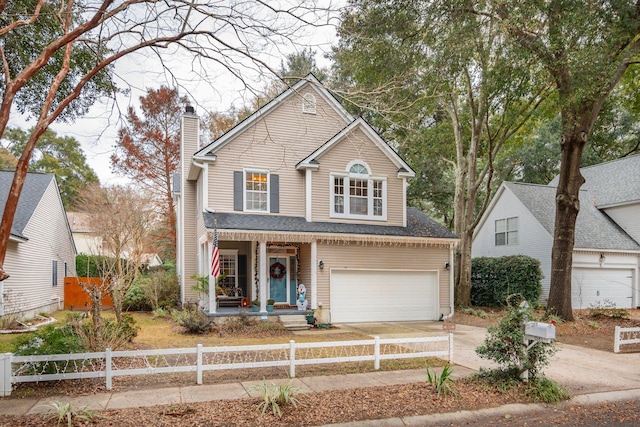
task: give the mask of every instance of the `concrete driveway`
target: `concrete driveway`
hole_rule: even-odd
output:
[[[544,371],[547,376],[567,388],[573,394],[583,394],[622,390],[627,390],[640,388],[640,353],[618,354],[558,343],[558,351]],[[381,338],[418,337],[444,335],[448,332],[443,331],[443,322],[431,321],[412,321],[410,322],[382,322],[337,324],[341,328],[371,336],[377,336]],[[462,325],[456,325],[454,336],[454,352],[453,363],[475,371],[482,369],[490,369],[496,366],[493,362],[479,357],[475,352],[475,348],[482,344],[486,334],[485,328]]]

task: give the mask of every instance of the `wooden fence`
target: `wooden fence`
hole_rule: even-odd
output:
[[[449,332],[448,336],[388,339],[376,337],[372,340],[300,343],[292,342],[280,344],[214,347],[204,347],[200,344],[193,348],[122,351],[107,350],[100,352],[30,356],[16,356],[11,353],[0,354],[0,395],[9,397],[14,383],[50,381],[91,378],[105,378],[107,390],[111,390],[113,377],[121,376],[187,372],[196,372],[196,384],[203,384],[203,371],[275,367],[288,367],[290,377],[295,378],[296,366],[318,364],[372,361],[376,370],[380,368],[380,361],[409,358],[441,357],[451,361],[453,356],[453,334]]]
[[[85,311],[90,309],[91,303],[89,297],[80,284],[80,282],[88,286],[100,286],[102,283],[101,278],[79,277],[65,277],[64,282],[64,308],[68,310]],[[111,297],[108,295],[102,299],[101,304],[102,308],[109,308],[113,306]]]

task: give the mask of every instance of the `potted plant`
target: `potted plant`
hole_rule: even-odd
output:
[[[258,312],[260,308],[260,303],[259,299],[254,299],[252,302],[252,311],[254,312]]]
[[[267,307],[266,307],[268,312],[272,312],[274,309],[275,300],[273,299],[268,299],[267,303]]]
[[[305,316],[308,324],[312,325],[314,324],[315,316],[315,310],[312,309],[307,311]]]

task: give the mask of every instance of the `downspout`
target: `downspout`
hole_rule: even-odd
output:
[[[449,316],[453,316],[454,312],[454,297],[455,293],[454,286],[454,270],[455,272],[454,263],[454,247],[453,243],[450,247],[450,259],[449,263],[450,267],[449,271],[450,277],[450,312]]]

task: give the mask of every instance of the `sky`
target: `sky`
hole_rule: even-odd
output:
[[[128,180],[112,172],[110,165],[110,156],[116,143],[118,129],[124,125],[123,119],[129,106],[139,107],[139,97],[146,94],[147,89],[156,89],[163,85],[173,87],[178,79],[180,95],[186,95],[196,109],[196,113],[202,116],[209,111],[226,111],[233,105],[239,107],[252,98],[252,93],[247,91],[243,82],[233,77],[231,73],[222,67],[211,67],[207,69],[207,76],[203,77],[193,69],[194,54],[175,52],[165,64],[165,70],[157,57],[141,53],[125,56],[116,63],[115,69],[116,81],[120,87],[128,89],[128,93],[120,95],[115,100],[103,100],[96,103],[90,110],[88,114],[72,123],[55,122],[49,127],[59,135],[73,137],[79,141],[89,164],[96,173],[103,185],[125,184]],[[336,40],[336,29],[332,25],[319,28],[307,28],[305,34],[297,40],[299,49],[310,47],[316,52],[316,61],[319,66],[329,66],[329,61],[324,57]],[[284,48],[274,46],[271,52],[260,52],[260,59],[268,63],[271,68],[278,69],[288,53],[294,53],[294,47]],[[254,89],[264,88],[268,83],[268,76],[259,76],[248,67],[244,69],[247,76],[246,82]],[[14,108],[8,125],[28,129],[36,123],[20,115]]]

